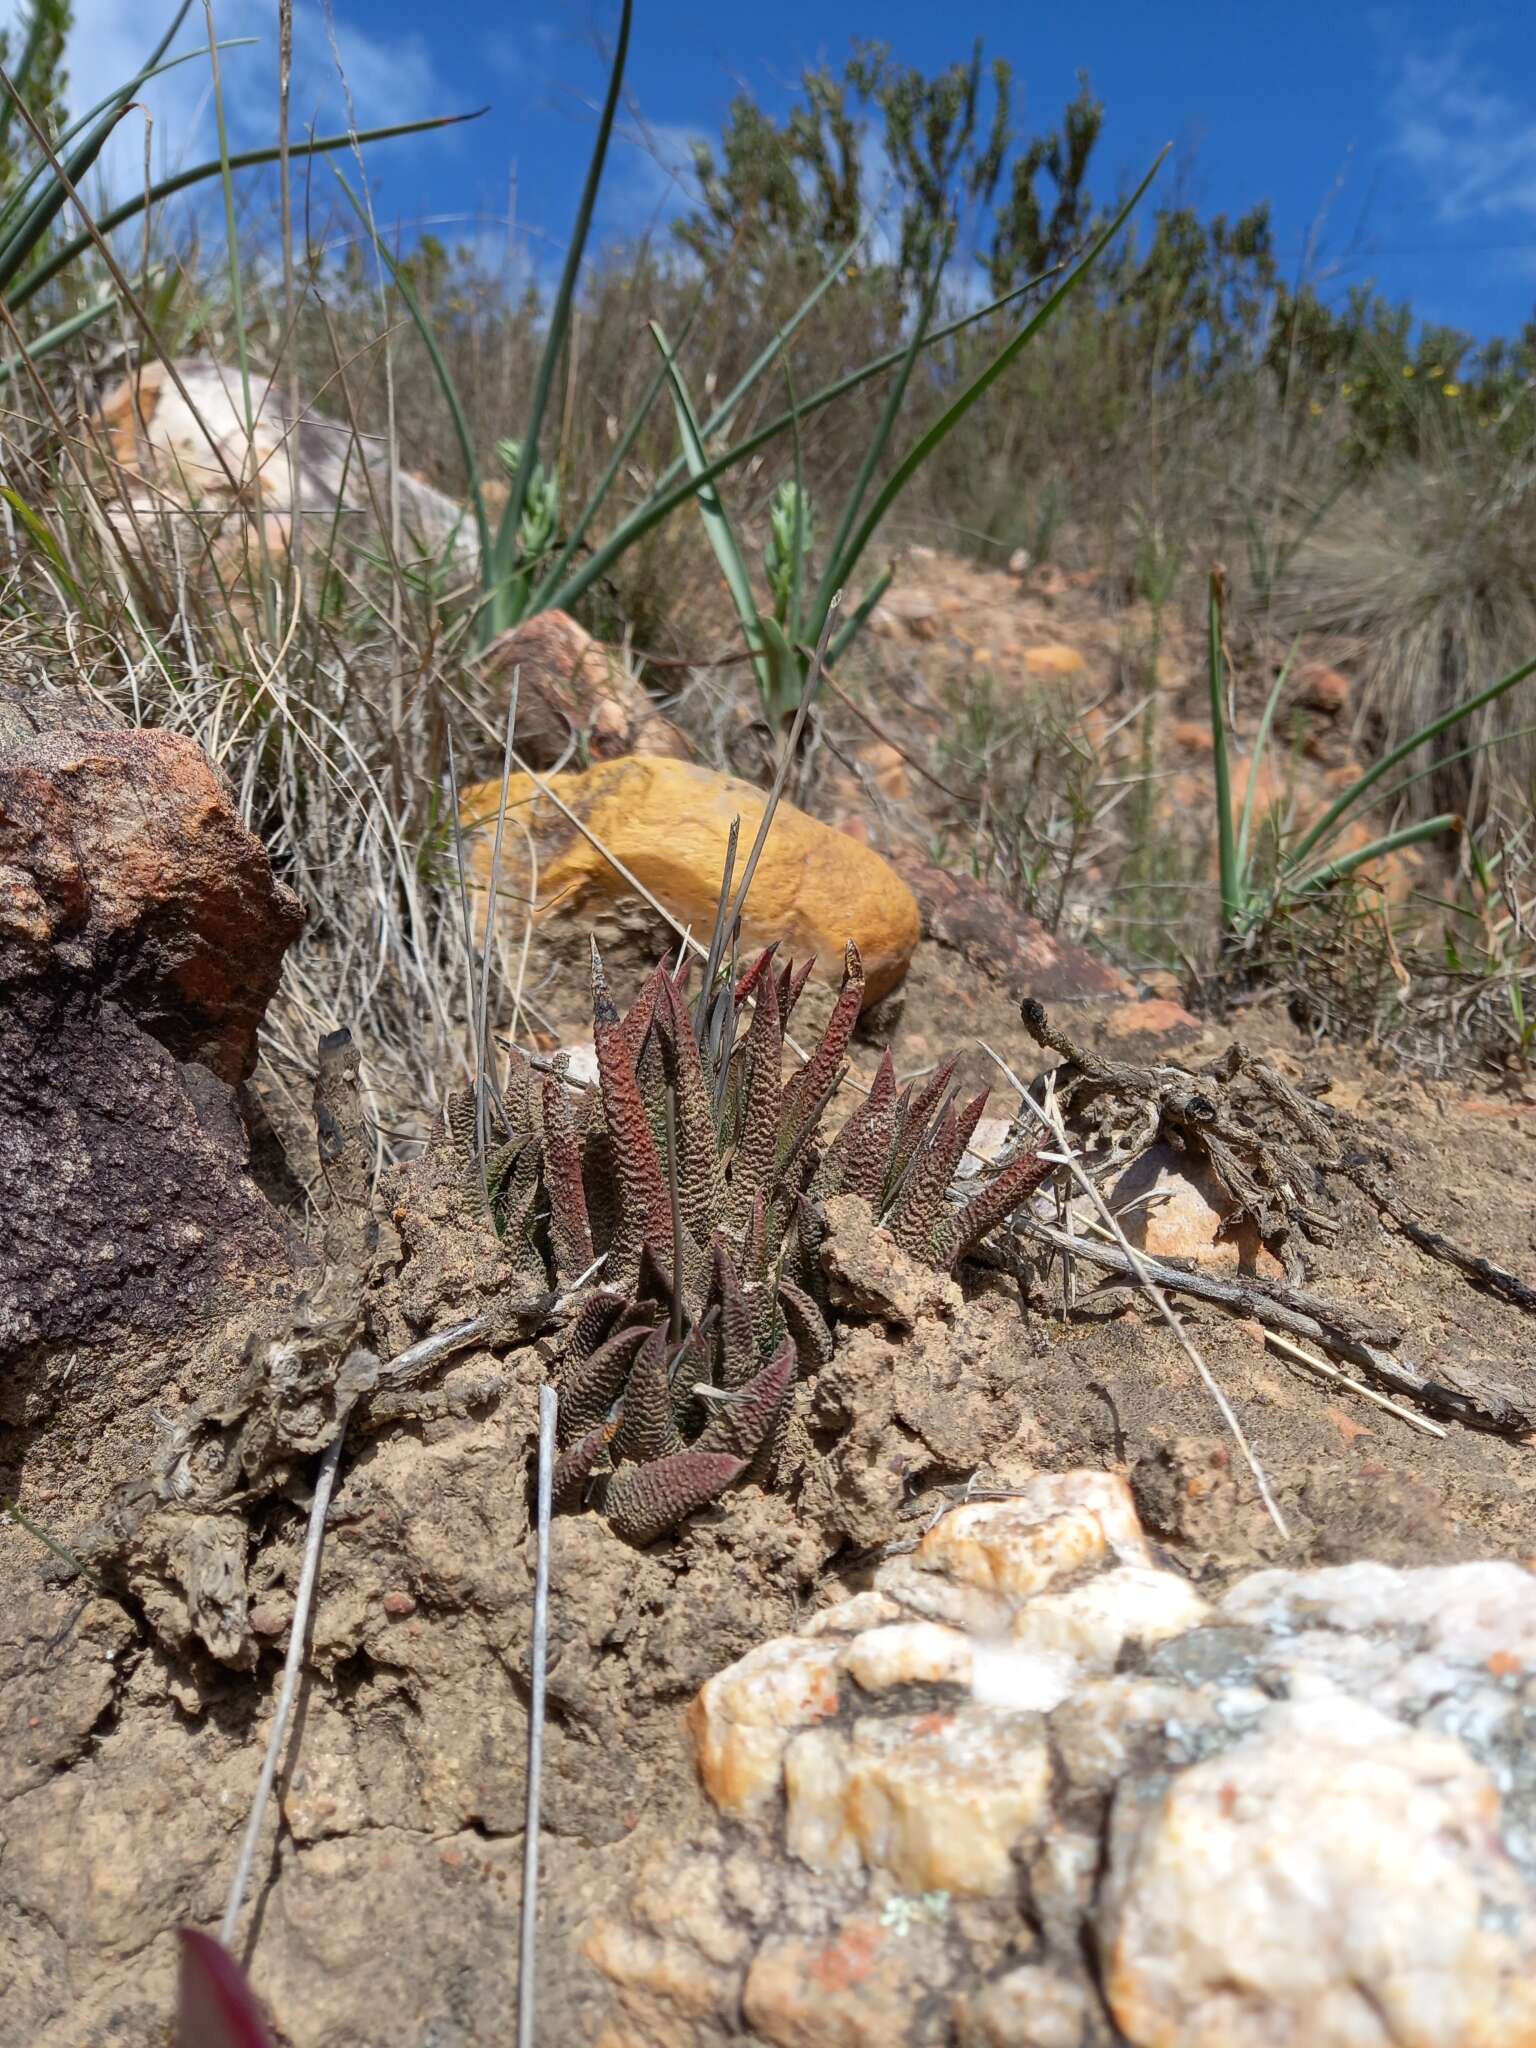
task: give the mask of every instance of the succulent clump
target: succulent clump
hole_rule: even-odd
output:
[[[498,1231],[515,1285],[581,1291],[554,1370],[559,1399],[556,1507],[577,1508],[599,1493],[614,1529],[636,1543],[655,1539],[745,1475],[771,1485],[778,1470],[797,1383],[831,1358],[833,1312],[819,1258],[823,1201],[837,1194],[859,1194],[905,1253],[946,1273],[1051,1172],[1036,1150],[1019,1154],[961,1207],[949,1191],[987,1097],[959,1104],[952,1058],[918,1084],[899,1088],[888,1051],[867,1094],[829,1140],[822,1123],[846,1075],[846,1052],[865,992],[861,960],[850,942],[840,990],[821,1039],[798,1070],[783,1078],[785,1035],[810,967],[777,969],[770,947],[738,978],[725,972],[687,1005],[688,970],[658,965],[626,1014],[618,1012],[596,944],[591,955],[597,1083],[575,1091],[560,1062],[543,1076],[514,1048],[495,1109],[478,1123],[472,1095],[452,1098],[448,1115],[470,1205]]]

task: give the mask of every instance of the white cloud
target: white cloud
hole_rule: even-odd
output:
[[[700,192],[694,166],[694,146],[712,139],[702,131],[683,124],[646,122],[616,129],[604,190],[602,216],[605,227],[618,233],[635,233],[678,218],[696,205]]]
[[[348,90],[359,128],[396,124],[454,110],[434,70],[426,41],[416,34],[383,38],[342,15],[334,19],[335,49],[320,0],[297,0],[290,130],[297,139],[313,124],[318,133],[336,132],[349,126]],[[149,83],[113,138],[102,172],[109,191],[141,187],[147,131],[155,177],[217,154],[211,67],[204,55]],[[253,46],[220,50],[222,89],[232,149],[239,151],[276,142],[278,122],[277,10],[273,0],[215,0],[214,21],[219,43],[254,37]],[[66,54],[71,112],[82,113],[134,76],[174,14],[169,3],[142,10],[125,7],[122,0],[74,0],[74,24]],[[207,49],[206,14],[197,0],[172,47],[171,55]],[[14,0],[0,0],[0,21],[20,13]],[[337,76],[337,50],[345,79]]]
[[[1416,169],[1427,187],[1435,220],[1447,225],[1501,218],[1536,218],[1536,103],[1517,100],[1470,63],[1463,48],[1455,46],[1439,56],[1403,56],[1389,102],[1394,151]]]

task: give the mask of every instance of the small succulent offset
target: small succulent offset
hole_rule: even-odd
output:
[[[771,946],[739,977],[709,973],[691,1011],[685,1005],[688,970],[657,966],[626,1016],[618,1013],[595,942],[591,957],[597,1084],[574,1094],[560,1067],[542,1080],[514,1049],[487,1145],[477,1148],[474,1097],[453,1097],[448,1114],[471,1206],[496,1226],[517,1286],[575,1288],[602,1255],[601,1279],[583,1291],[554,1372],[560,1398],[556,1506],[578,1507],[600,1483],[612,1526],[632,1542],[651,1542],[745,1475],[773,1483],[798,1381],[832,1356],[831,1309],[818,1256],[826,1197],[858,1194],[908,1255],[947,1272],[1047,1177],[1052,1164],[1033,1151],[1019,1155],[961,1208],[948,1191],[987,1098],[959,1105],[951,1059],[921,1083],[900,1089],[887,1051],[867,1095],[828,1143],[821,1123],[845,1075],[845,1053],[862,1004],[865,978],[857,948],[848,944],[841,987],[822,1038],[802,1068],[782,1080],[784,1034],[811,968],[776,967]]]

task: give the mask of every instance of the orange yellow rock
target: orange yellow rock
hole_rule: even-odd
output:
[[[498,896],[519,918],[531,890],[525,829],[537,849],[537,917],[566,913],[635,894],[621,869],[626,869],[683,924],[705,939],[711,927],[732,820],[740,819],[739,872],[763,816],[765,793],[737,778],[678,759],[625,756],[582,771],[541,778],[583,830],[524,775],[507,780],[507,819],[498,874]],[[835,983],[842,975],[845,942],[851,938],[861,951],[866,977],[866,1004],[878,1000],[903,978],[920,935],[920,913],[912,891],[881,854],[781,802],[745,907],[742,929],[747,946],[781,940],[785,956],[816,956],[819,976]],[[501,784],[488,782],[465,792],[461,816],[472,833],[465,851],[481,902],[488,882]]]
[[[1025,667],[1030,675],[1043,679],[1062,679],[1083,673],[1086,668],[1085,658],[1077,649],[1065,644],[1051,643],[1027,649],[1024,658]]]

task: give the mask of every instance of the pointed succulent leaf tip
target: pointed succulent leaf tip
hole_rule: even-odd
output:
[[[688,1515],[718,1498],[744,1470],[744,1461],[724,1453],[706,1453],[690,1449],[650,1463],[629,1465],[616,1473],[608,1488],[606,1510],[616,1534],[638,1545],[648,1544],[679,1525]]]
[[[613,1425],[604,1422],[587,1432],[557,1457],[552,1476],[552,1504],[555,1512],[569,1512],[584,1507],[587,1487],[612,1435]]]
[[[749,1462],[771,1434],[779,1412],[796,1378],[796,1349],[788,1339],[741,1390],[737,1399],[722,1405],[693,1447],[698,1453],[725,1452]]]
[[[568,1285],[592,1265],[594,1250],[582,1175],[580,1146],[570,1108],[563,1072],[545,1081],[542,1103],[544,1174],[549,1201],[549,1232],[558,1280]]]
[[[957,1167],[986,1100],[985,1094],[960,1109],[952,1103],[947,1104],[894,1209],[884,1220],[899,1248],[914,1256],[926,1258],[933,1233],[944,1213],[947,1195]]]
[[[460,1088],[449,1092],[444,1103],[444,1119],[454,1146],[461,1159],[466,1161],[472,1158],[477,1147],[475,1094],[473,1088]]]
[[[198,1930],[179,1928],[180,1960],[177,2015],[174,2048],[272,2048],[272,2034],[240,1967],[219,1942]]]
[[[779,1149],[781,1159],[804,1139],[807,1126],[813,1130],[837,1077],[864,1000],[865,975],[857,946],[850,940],[846,943],[843,981],[823,1036],[807,1064],[789,1081],[784,1090]]]
[[[931,1253],[933,1263],[948,1271],[1048,1180],[1059,1162],[1042,1157],[1040,1146],[1015,1158],[961,1209],[940,1220],[932,1242]]]
[[[734,999],[738,1007],[754,997],[778,950],[778,941],[764,948],[753,964],[739,977],[734,990]]]
[[[600,1284],[589,1294],[572,1320],[563,1353],[563,1360],[580,1362],[591,1356],[613,1331],[626,1305],[627,1297]]]
[[[714,1325],[702,1320],[695,1324],[683,1341],[669,1367],[673,1417],[680,1431],[686,1431],[691,1423],[696,1422],[699,1403],[695,1389],[700,1384],[712,1384],[710,1366],[714,1343]]]
[[[637,1065],[651,1035],[658,1001],[662,987],[669,979],[664,963],[658,963],[642,986],[640,993],[622,1020],[624,1042],[632,1062]]]
[[[634,1292],[637,1300],[658,1305],[663,1314],[670,1311],[674,1297],[671,1251],[664,1251],[649,1238],[642,1246]]]
[[[782,1023],[785,1030],[799,1002],[815,966],[816,955],[812,955],[800,966],[791,973],[784,990],[782,1004]]]
[[[795,1283],[781,1278],[778,1289],[778,1303],[794,1345],[801,1375],[809,1374],[832,1359],[834,1348],[832,1334],[820,1310],[810,1296]]]
[[[590,939],[594,1021],[597,1026],[604,1029],[618,1027],[620,1020],[618,1010],[613,1000],[597,940],[594,936]]]
[[[529,1129],[533,1124],[532,1101],[533,1070],[525,1054],[516,1045],[507,1047],[507,1059],[502,1091],[510,1128],[514,1133]]]
[[[593,941],[594,1037],[606,1124],[612,1142],[620,1192],[619,1265],[625,1265],[638,1256],[640,1245],[648,1235],[662,1241],[670,1234],[670,1203],[665,1175],[631,1061],[626,1050],[599,953]]]
[[[612,1446],[615,1462],[649,1463],[672,1455],[685,1448],[673,1418],[668,1360],[669,1346],[664,1326],[649,1333],[632,1366],[624,1396],[622,1418]]]
[[[560,1397],[557,1419],[558,1439],[562,1446],[569,1445],[606,1418],[627,1386],[635,1360],[651,1333],[644,1324],[619,1331],[587,1357],[561,1360],[556,1369],[554,1382]]]
[[[878,1209],[885,1185],[896,1128],[894,1104],[876,1107],[872,1096],[852,1137],[843,1160],[839,1192],[858,1195]]]
[[[906,1190],[919,1151],[929,1138],[936,1108],[947,1107],[954,1075],[959,1063],[958,1056],[952,1056],[940,1064],[916,1095],[905,1089],[897,1106],[897,1133],[893,1143],[880,1206],[881,1210],[888,1210],[900,1201]]]

